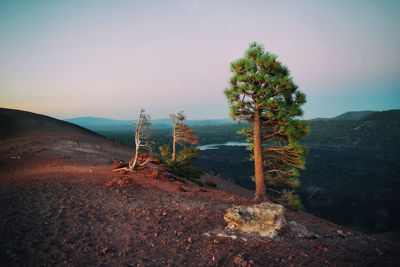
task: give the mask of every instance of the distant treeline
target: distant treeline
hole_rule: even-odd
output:
[[[359,120],[343,120],[339,119],[329,120],[313,120],[309,121],[311,130],[309,135],[305,137],[304,143],[307,145],[315,145],[339,147],[389,148],[395,149],[400,147],[400,110],[390,110],[392,111],[374,112]],[[247,122],[239,124],[228,124],[208,126],[196,126],[192,127],[194,131],[199,137],[201,144],[224,143],[230,141],[244,142],[246,138],[236,133],[241,129],[248,126]],[[99,131],[99,133],[105,136],[128,146],[134,146],[133,127],[131,131]],[[157,149],[161,145],[171,143],[171,129],[165,128],[163,129],[155,129],[152,135]]]

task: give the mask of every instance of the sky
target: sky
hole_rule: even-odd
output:
[[[105,1],[74,0],[44,1],[0,0],[0,107],[20,109],[48,115],[61,119],[85,116],[91,116],[118,119],[136,119],[140,108],[144,108],[155,119],[164,118],[183,109],[190,119],[223,118],[229,117],[229,107],[222,91],[229,86],[231,62],[243,56],[250,43],[255,42],[263,45],[266,51],[276,54],[281,62],[288,67],[295,82],[307,97],[307,103],[303,107],[305,119],[320,117],[332,117],[347,111],[400,109],[400,1],[339,0],[331,1],[277,1],[192,1],[188,0],[174,1]]]

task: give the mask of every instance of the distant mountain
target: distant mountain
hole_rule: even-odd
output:
[[[126,130],[131,130],[133,126],[131,125],[136,121],[132,120],[118,120],[102,118],[94,117],[78,117],[80,118],[65,119],[65,122],[66,121],[97,132],[102,131],[108,131],[119,130],[117,131]]]
[[[310,120],[310,134],[306,136],[304,142],[308,145],[317,145],[343,147],[382,147],[395,149],[400,147],[400,110],[388,110],[390,111],[373,112],[359,120],[343,119],[319,120]],[[346,115],[347,118],[351,117],[354,118],[359,115]],[[346,113],[339,116],[345,115]]]
[[[91,125],[91,126],[116,125],[126,125],[134,123],[137,120],[118,120],[105,118],[93,117],[89,117],[81,117],[69,119],[64,120],[66,121],[79,124]]]
[[[335,120],[360,120],[366,117],[372,113],[374,113],[374,111],[353,111],[351,112],[347,112],[333,118]]]
[[[79,118],[64,119],[66,121],[97,132],[122,131],[128,131],[132,130],[133,124],[138,120],[117,120],[104,118],[92,117],[77,117]],[[224,119],[218,119],[196,120],[188,120],[184,122],[192,127],[197,126],[214,126],[234,123],[230,118],[226,118]],[[160,129],[171,128],[171,122],[169,118],[159,119],[151,120],[152,127],[156,129]]]
[[[99,132],[118,131],[128,131],[132,130],[132,124],[138,120],[118,120],[105,118],[93,117],[88,117],[80,117],[68,119],[65,119],[65,121],[72,123],[91,130]],[[318,118],[310,120],[311,121],[341,120],[360,120],[373,113],[373,111],[351,111],[332,118]],[[216,126],[236,123],[229,118],[225,118],[223,119],[216,119],[194,120],[188,120],[184,122],[192,127],[205,126]],[[161,119],[156,119],[151,121],[152,127],[156,129],[160,129],[171,128],[171,122],[169,118],[163,118]]]
[[[225,118],[223,119],[216,119],[198,120],[190,120],[186,121],[187,124],[192,127],[195,126],[212,126],[228,124],[232,124],[236,123],[229,118]]]
[[[388,111],[374,112],[364,118],[365,121],[385,121],[389,122],[391,121],[395,123],[399,122],[400,120],[400,110],[390,110]]]
[[[332,118],[319,118],[311,119],[310,121],[330,120],[360,120],[366,117],[372,113],[374,113],[374,111],[349,111],[351,112],[346,112],[342,114]]]

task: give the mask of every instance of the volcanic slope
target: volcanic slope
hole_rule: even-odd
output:
[[[296,221],[313,233],[313,238],[301,238],[285,227],[275,239],[262,238],[255,234],[245,234],[225,229],[226,224],[223,219],[226,209],[236,204],[251,204],[248,191],[209,175],[202,178],[217,181],[217,188],[202,187],[175,175],[156,162],[151,163],[148,167],[129,174],[112,173],[112,161],[116,159],[129,160],[134,153],[132,149],[113,142],[83,128],[45,116],[16,110],[0,109],[1,134],[0,143],[0,198],[1,204],[0,223],[0,266],[68,265],[73,266],[183,266],[222,266],[309,265],[400,265],[400,250],[398,244],[353,231],[307,214],[287,211],[286,216],[287,221]]]

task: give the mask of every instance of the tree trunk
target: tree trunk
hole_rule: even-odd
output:
[[[136,166],[139,153],[139,149],[140,145],[139,146],[137,142],[136,144],[135,155],[134,159],[132,163],[130,163],[130,170],[134,170]]]
[[[136,167],[138,157],[139,153],[140,145],[140,130],[142,126],[141,124],[142,122],[141,117],[139,117],[138,123],[135,130],[135,156],[133,161],[132,163],[132,159],[129,163],[129,167],[131,171],[135,169]]]
[[[177,125],[176,122],[173,126],[173,147],[172,156],[172,160],[175,161],[176,157],[176,127]]]
[[[254,116],[253,130],[254,138],[254,158],[255,174],[255,178],[256,188],[254,200],[258,203],[268,201],[264,179],[263,163],[262,150],[261,133],[261,129],[260,114],[258,109],[255,109]]]

